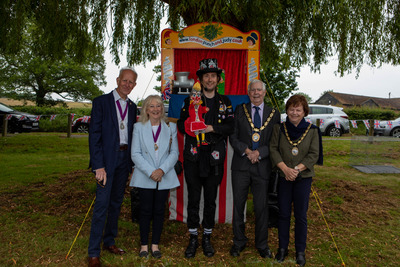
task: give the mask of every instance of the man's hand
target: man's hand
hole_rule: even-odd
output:
[[[259,152],[260,151],[256,150],[253,151],[247,148],[245,152],[247,156],[247,157],[251,162],[253,164],[257,163],[258,161],[259,163]]]
[[[207,125],[207,128],[205,129],[205,133],[214,132],[213,126],[211,125]]]
[[[107,174],[106,173],[105,168],[99,168],[101,169],[96,169],[95,172],[95,177],[98,182],[104,186],[106,185],[107,178]]]

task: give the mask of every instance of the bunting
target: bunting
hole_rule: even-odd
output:
[[[170,81],[168,81],[164,90],[162,93],[162,99],[163,101],[168,100],[172,97],[170,96],[172,92],[171,91]]]

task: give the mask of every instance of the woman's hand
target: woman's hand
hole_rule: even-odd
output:
[[[285,179],[288,181],[295,181],[295,180],[300,172],[298,172],[300,171],[292,168],[287,167],[284,171],[283,169],[283,171],[285,175]]]
[[[296,179],[300,172],[301,171],[293,168],[288,167],[284,162],[281,162],[277,164],[277,167],[280,168],[285,175],[285,179],[288,181],[294,181]]]
[[[156,182],[161,182],[162,176],[164,175],[164,171],[161,169],[157,169],[153,171],[150,177],[150,178]]]

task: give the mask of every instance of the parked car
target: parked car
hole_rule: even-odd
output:
[[[343,113],[343,108],[334,106],[326,105],[309,104],[310,110],[308,116],[304,119],[310,119],[312,123],[316,125],[317,119],[322,119],[323,123],[321,124],[320,129],[323,135],[331,136],[334,137],[338,137],[345,133],[349,133],[350,129],[349,121],[348,116],[344,111]],[[336,119],[340,124],[340,129],[335,127],[335,123]],[[286,115],[284,112],[281,117],[284,122],[286,119]]]
[[[375,129],[374,130],[374,135],[389,136],[400,138],[400,117],[390,122],[388,121],[380,121],[380,125],[379,128]],[[390,124],[391,122],[391,126]]]
[[[1,103],[0,104],[0,127],[1,131],[3,130],[3,126],[4,116],[12,115],[10,116],[12,117],[8,120],[7,125],[7,130],[9,133],[22,132],[27,132],[34,131],[39,129],[39,123],[36,119],[37,116],[35,115],[17,111]]]
[[[74,120],[72,124],[72,132],[84,133],[88,133],[89,132],[90,116],[82,116],[84,117],[80,117]]]

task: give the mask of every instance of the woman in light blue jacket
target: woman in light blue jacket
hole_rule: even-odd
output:
[[[162,254],[159,249],[159,243],[163,225],[165,206],[170,189],[178,187],[180,184],[174,168],[175,163],[177,162],[179,153],[178,149],[176,124],[172,123],[168,125],[164,120],[165,115],[163,102],[160,96],[152,95],[144,99],[141,117],[134,127],[131,156],[135,166],[130,185],[139,188],[140,208],[140,217],[139,221],[141,242],[141,248],[139,257],[148,257],[148,238],[150,230],[150,222],[153,217],[152,232],[152,236],[151,255],[156,258],[160,258]]]

